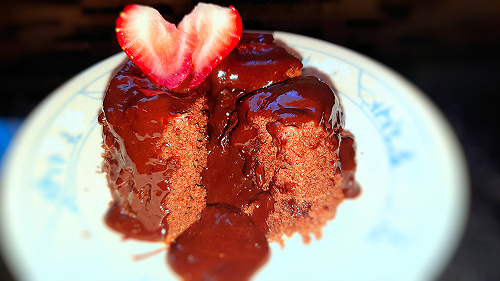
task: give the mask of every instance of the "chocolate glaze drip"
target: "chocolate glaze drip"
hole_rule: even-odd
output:
[[[251,199],[255,198],[263,191],[252,184],[253,175],[252,171],[244,170],[245,158],[235,146],[228,145],[227,140],[224,140],[224,131],[229,130],[227,126],[230,118],[235,110],[237,101],[248,92],[282,81],[299,74],[302,64],[299,60],[287,52],[284,48],[273,43],[273,38],[271,34],[245,33],[237,47],[214,69],[209,78],[212,88],[209,92],[209,107],[210,115],[208,123],[209,138],[208,151],[209,151],[207,168],[202,174],[202,182],[207,190],[207,204],[218,203],[228,203],[240,207],[247,205]]]
[[[308,122],[324,127],[333,134],[340,134],[334,139],[339,143],[338,150],[344,176],[343,188],[346,197],[354,197],[360,191],[354,181],[354,139],[342,130],[341,110],[331,89],[314,77],[294,77],[300,74],[301,62],[275,43],[271,34],[244,34],[236,48],[219,64],[199,87],[188,95],[171,93],[151,83],[131,61],[112,79],[103,104],[104,111],[100,118],[105,138],[104,146],[110,149],[102,169],[107,171],[114,202],[106,217],[107,225],[129,237],[155,241],[164,239],[167,231],[168,210],[152,206],[162,206],[161,199],[169,192],[168,177],[178,167],[175,159],[162,160],[158,158],[161,135],[165,124],[180,114],[187,111],[199,97],[206,96],[209,116],[207,127],[208,135],[208,161],[206,169],[202,171],[202,185],[207,189],[206,205],[199,220],[193,224],[172,243],[168,255],[168,261],[176,272],[188,280],[246,280],[268,259],[268,247],[265,236],[269,229],[266,220],[274,208],[274,200],[269,190],[262,189],[259,183],[262,179],[264,171],[254,161],[255,152],[259,150],[255,129],[249,124],[254,118],[265,117],[273,120],[267,124],[267,131],[274,137],[283,126],[299,127]],[[253,211],[247,215],[241,210],[252,205]],[[140,200],[130,200],[129,193],[135,193]],[[129,209],[138,210],[131,215]]]
[[[178,167],[174,158],[167,161],[159,158],[161,151],[160,143],[164,126],[175,116],[186,111],[196,99],[199,93],[195,91],[191,96],[179,97],[151,83],[139,69],[129,60],[122,69],[111,81],[103,102],[103,112],[100,119],[105,137],[105,144],[109,149],[110,154],[104,162],[103,170],[108,171],[108,181],[114,185],[112,192],[114,202],[106,217],[107,225],[131,238],[147,240],[163,240],[168,227],[166,221],[168,214],[164,208],[162,200],[169,191],[167,178]],[[138,196],[128,196],[133,192]]]
[[[353,136],[346,133],[342,133],[340,146],[339,153],[341,164],[342,174],[343,178],[342,187],[346,198],[354,198],[359,195],[361,191],[360,187],[355,180],[355,172],[356,168],[355,155],[355,144]]]

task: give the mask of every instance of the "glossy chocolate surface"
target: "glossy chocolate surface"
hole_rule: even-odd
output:
[[[317,126],[321,124],[329,129],[333,126],[328,122],[334,105],[334,94],[329,86],[320,81],[315,77],[310,76],[306,77],[296,77],[253,92],[238,105],[238,122],[235,128],[231,134],[230,142],[233,147],[237,148],[245,155],[247,160],[250,161],[253,154],[258,150],[253,139],[257,136],[257,130],[250,125],[251,121],[261,116],[270,118],[273,121],[267,124],[267,130],[274,138],[277,134],[277,131],[284,126],[292,126],[299,127],[303,124],[312,121]]]
[[[209,77],[212,82],[213,92],[218,93],[224,88],[239,90],[246,93],[268,86],[299,74],[303,64],[295,57],[291,54],[287,52],[285,48],[275,44],[272,34],[245,33],[236,47],[212,72]]]
[[[166,161],[160,158],[161,152],[160,143],[164,126],[175,116],[187,110],[197,97],[198,93],[194,93],[190,96],[178,97],[151,83],[133,63],[129,60],[111,81],[103,102],[103,113],[100,118],[105,136],[105,144],[109,149],[110,154],[104,163],[103,169],[107,171],[114,202],[106,217],[106,221],[109,226],[129,237],[146,240],[163,240],[168,227],[166,221],[168,214],[165,209],[163,199],[169,193],[169,188],[165,180],[176,168],[177,164],[174,158]]]

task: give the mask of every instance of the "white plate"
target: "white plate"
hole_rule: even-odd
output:
[[[274,242],[270,261],[254,276],[256,280],[431,280],[439,274],[450,258],[463,232],[468,206],[468,179],[461,151],[453,134],[441,115],[420,91],[393,72],[366,57],[336,45],[298,35],[276,32],[275,36],[300,53],[305,67],[315,67],[329,76],[340,94],[346,117],[346,128],[355,134],[357,145],[357,178],[362,188],[362,195],[354,200],[347,200],[339,207],[336,218],[325,227],[323,238],[305,246],[297,235],[287,241],[283,250]],[[102,220],[111,199],[104,175],[99,173],[101,162],[101,128],[97,121],[103,94],[114,71],[126,58],[122,52],[88,69],[65,84],[48,97],[29,117],[15,139],[3,166],[1,204],[1,233],[3,254],[9,267],[19,280],[176,280],[176,276],[166,263],[165,251],[138,261],[133,257],[162,248],[162,244],[122,240],[121,236],[106,227]]]

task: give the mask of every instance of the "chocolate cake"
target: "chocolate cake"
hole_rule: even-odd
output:
[[[330,87],[314,76],[301,77],[302,62],[277,44],[270,34],[245,33],[233,51],[218,64],[204,81],[194,89],[177,93],[151,83],[135,64],[129,60],[112,80],[106,94],[100,119],[103,126],[105,152],[103,170],[107,175],[113,201],[106,218],[107,225],[128,237],[154,241],[164,241],[170,245],[168,261],[177,272],[187,280],[202,280],[202,276],[216,276],[222,280],[246,280],[268,257],[268,241],[282,242],[284,237],[299,233],[307,242],[311,234],[320,237],[322,226],[335,215],[337,206],[344,198],[356,196],[359,190],[354,181],[355,162],[352,136],[343,131],[343,119],[339,101]]]

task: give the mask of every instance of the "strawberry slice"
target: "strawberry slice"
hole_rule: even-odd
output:
[[[166,21],[157,10],[150,7],[134,4],[125,7],[116,22],[116,31],[119,44],[132,61],[136,64],[151,81],[158,85],[164,86],[171,89],[179,86],[188,76],[191,72],[193,67],[191,59],[195,48],[195,38],[177,29],[175,25]]]
[[[212,4],[199,3],[190,14],[186,15],[178,25],[178,29],[196,38],[196,43],[192,58],[193,67],[191,80],[188,87],[193,88],[200,84],[216,65],[226,56],[232,51],[239,41],[242,34],[242,21],[240,16],[234,7],[223,7]]]

